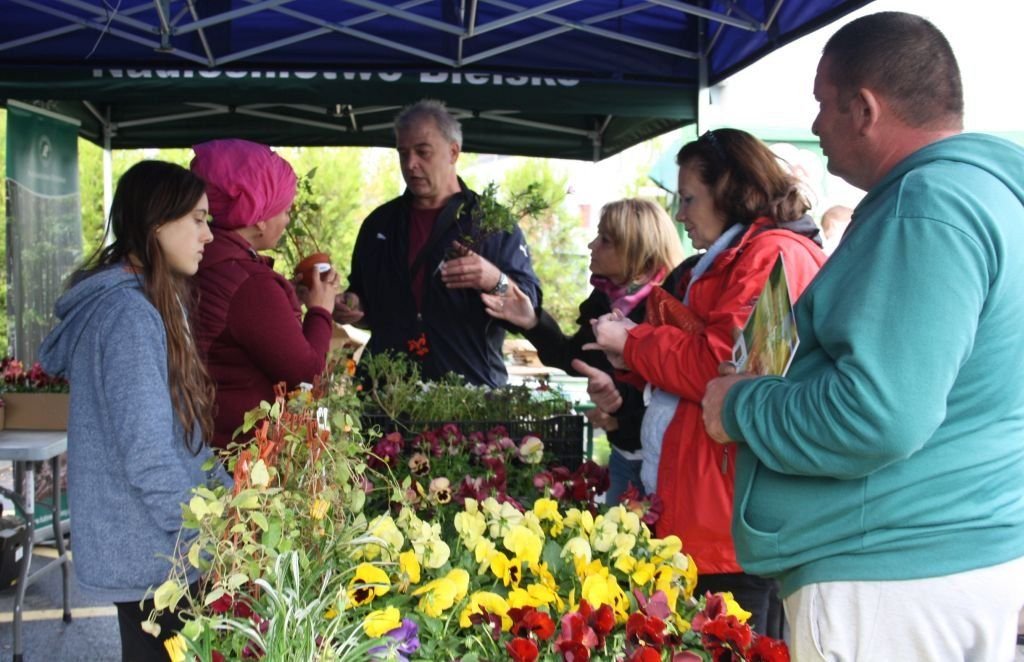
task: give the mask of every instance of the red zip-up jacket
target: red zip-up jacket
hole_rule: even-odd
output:
[[[630,331],[624,349],[624,360],[631,370],[654,386],[681,398],[664,437],[658,472],[658,493],[664,502],[664,511],[657,524],[657,536],[679,535],[685,552],[693,557],[701,574],[743,572],[736,559],[731,533],[736,445],[721,446],[709,438],[704,428],[700,403],[710,380],[718,375],[718,364],[731,358],[734,329],[743,328],[780,252],[783,256],[793,301],[804,291],[825,260],[825,255],[813,241],[790,230],[774,228],[769,218],[757,219],[735,245],[723,251],[690,290],[689,307],[706,325],[699,333],[689,333],[676,327],[641,324]],[[668,282],[678,281],[678,290],[672,292],[681,300],[691,276],[683,272],[680,279],[669,278]]]
[[[242,424],[245,412],[258,406],[261,400],[273,401],[273,386],[282,380],[291,388],[302,382],[310,382],[324,370],[334,323],[329,311],[315,306],[309,308],[304,319],[293,286],[271,268],[272,260],[259,255],[237,232],[213,228],[214,241],[207,245],[196,278],[200,301],[194,322],[198,348],[216,385],[215,435],[211,445],[220,448],[227,447],[236,428]]]

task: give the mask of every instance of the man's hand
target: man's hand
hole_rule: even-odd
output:
[[[605,412],[599,408],[586,411],[585,415],[592,425],[594,427],[602,429],[607,432],[618,430],[618,422],[616,417]]]
[[[605,413],[613,414],[622,406],[623,400],[610,375],[601,370],[593,367],[579,359],[574,359],[571,364],[575,370],[588,379],[588,386],[587,390],[592,402]]]
[[[358,325],[363,318],[365,313],[362,309],[360,300],[357,294],[347,291],[336,296],[333,314],[335,322],[342,324]]]
[[[509,281],[509,291],[503,295],[481,293],[481,299],[484,304],[486,312],[493,317],[510,322],[520,328],[527,330],[531,329],[537,325],[538,319],[531,300],[514,282]]]
[[[452,246],[460,256],[446,261],[441,265],[441,277],[446,286],[453,289],[473,289],[488,292],[496,287],[499,281],[501,271],[493,264],[456,241]]]
[[[723,362],[719,367],[720,377],[713,379],[709,382],[701,404],[703,409],[703,421],[708,435],[716,442],[722,444],[732,443],[736,441],[730,438],[724,429],[721,420],[722,407],[726,396],[730,388],[739,381],[753,378],[756,376],[747,374],[739,375],[735,374],[735,366],[730,362]]]

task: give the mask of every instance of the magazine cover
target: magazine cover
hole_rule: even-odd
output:
[[[780,253],[750,316],[733,348],[733,359],[738,372],[762,375],[785,375],[798,346],[799,341],[783,258]]]

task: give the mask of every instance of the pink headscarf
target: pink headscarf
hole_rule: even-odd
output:
[[[239,139],[220,139],[193,146],[195,155],[190,165],[192,171],[206,182],[211,216],[216,227],[234,229],[250,226],[273,217],[288,208],[295,197],[297,178],[290,164],[265,145]]]

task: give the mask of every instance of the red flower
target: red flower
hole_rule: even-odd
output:
[[[615,625],[615,615],[610,605],[603,604],[596,610],[585,600],[581,600],[579,607],[579,612],[596,635],[598,639],[598,645],[600,646],[604,644],[605,637],[611,632]]]
[[[705,623],[701,631],[702,641],[707,649],[714,654],[717,651],[727,650],[737,654],[743,654],[751,644],[753,635],[750,627],[739,621],[735,616],[725,615]]]
[[[514,621],[510,632],[517,637],[527,637],[531,633],[541,640],[546,641],[553,636],[555,629],[555,624],[548,614],[538,611],[533,607],[525,607],[523,608],[513,608],[509,610],[509,617]]]
[[[577,644],[588,650],[597,645],[598,641],[597,636],[584,617],[580,612],[571,612],[564,615],[561,620],[561,628],[558,638],[558,647],[564,654],[575,649],[571,644]],[[587,658],[589,660],[589,651]]]
[[[719,617],[725,615],[727,610],[724,598],[721,594],[717,593],[706,592],[705,597],[705,608],[694,617],[691,624],[692,629],[697,632],[701,632],[706,623]]]
[[[209,607],[212,613],[217,614],[223,614],[228,612],[231,608],[234,600],[230,594],[224,593],[216,600],[210,603]]]
[[[211,662],[226,662],[226,659],[224,655],[218,651],[212,651],[211,658]]]
[[[661,662],[662,657],[660,651],[650,647],[643,646],[636,649],[626,658],[626,662]]]
[[[590,658],[590,653],[588,648],[581,643],[570,641],[564,641],[557,644],[558,649],[561,654],[564,662],[588,662]]]
[[[539,650],[536,644],[529,639],[522,637],[516,637],[506,644],[506,649],[511,659],[515,662],[534,662],[539,657]]]
[[[747,659],[751,662],[789,662],[790,658],[788,648],[784,641],[778,640],[765,636],[755,636],[753,644],[747,652]]]
[[[660,647],[664,642],[665,622],[660,619],[638,612],[630,615],[626,625],[627,641],[634,645],[652,647]]]
[[[417,339],[407,340],[408,352],[422,358],[429,353],[428,343],[424,332]]]
[[[660,590],[656,591],[650,598],[646,598],[639,589],[634,589],[633,593],[640,609],[644,614],[666,620],[672,615],[672,610],[669,608],[666,594]]]

